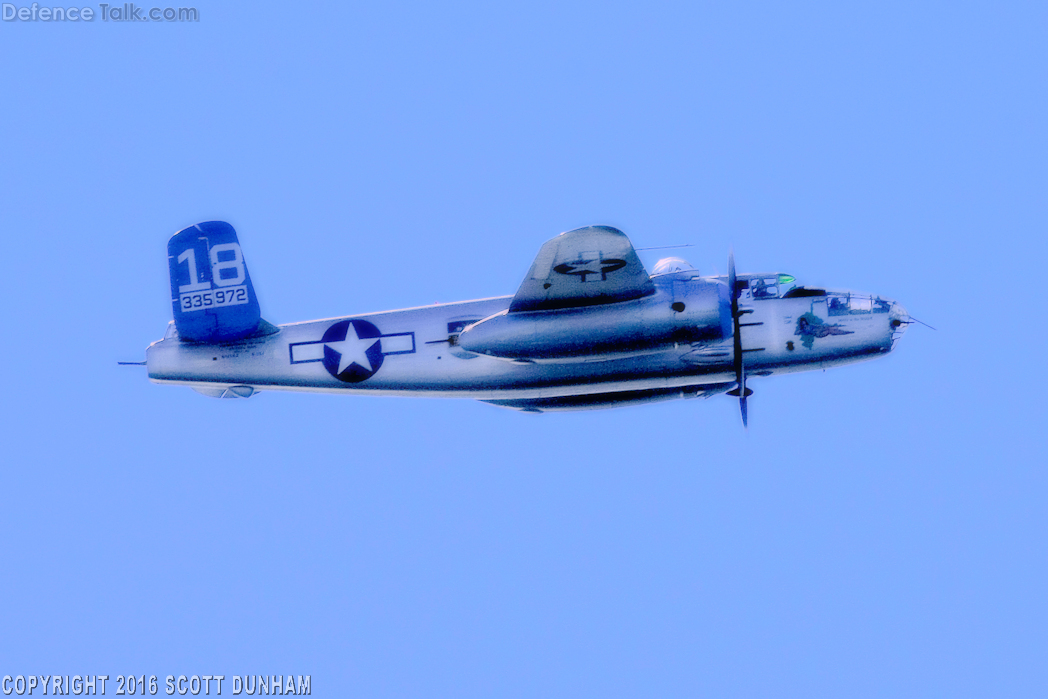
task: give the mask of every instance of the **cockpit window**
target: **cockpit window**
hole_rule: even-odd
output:
[[[779,294],[777,277],[767,277],[765,278],[755,278],[750,280],[749,287],[754,299],[765,299],[778,298]]]
[[[798,288],[795,277],[787,274],[778,274],[774,275],[759,275],[747,276],[738,280],[737,287],[740,291],[748,291],[747,298],[758,300],[785,298],[789,297]]]

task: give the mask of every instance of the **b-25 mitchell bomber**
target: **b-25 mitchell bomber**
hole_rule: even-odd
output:
[[[164,338],[147,347],[145,365],[153,383],[186,385],[205,395],[224,398],[251,397],[263,389],[396,396],[460,397],[531,412],[595,409],[678,398],[730,395],[739,399],[744,424],[751,378],[839,366],[888,354],[912,320],[900,303],[880,296],[806,286],[784,273],[737,274],[730,255],[727,275],[704,276],[680,258],[662,259],[649,275],[625,233],[608,226],[591,226],[563,233],[544,244],[515,295],[279,325],[264,321],[237,236],[230,224],[213,220],[185,228],[170,238],[168,248],[173,316]]]

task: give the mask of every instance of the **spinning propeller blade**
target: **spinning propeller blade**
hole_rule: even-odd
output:
[[[730,290],[731,306],[731,313],[733,321],[734,340],[733,345],[733,360],[737,383],[737,387],[727,394],[739,397],[741,415],[744,427],[748,427],[748,415],[747,398],[753,391],[747,388],[742,348],[740,326],[740,316],[738,300],[740,293],[737,282],[733,250],[730,250],[728,264],[728,281]]]

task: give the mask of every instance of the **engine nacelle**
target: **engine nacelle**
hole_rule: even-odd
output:
[[[667,349],[679,344],[713,340],[730,337],[732,330],[729,292],[726,283],[697,279],[661,284],[654,295],[629,301],[567,309],[525,312],[502,312],[467,327],[459,336],[456,344],[466,351],[511,360],[540,361],[593,361],[595,355],[603,360]]]

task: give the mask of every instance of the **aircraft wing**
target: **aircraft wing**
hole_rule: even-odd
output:
[[[604,304],[630,300],[654,294],[655,290],[647,272],[626,235],[617,229],[606,226],[591,226],[563,233],[545,243],[539,252],[528,274],[511,302],[509,312],[549,310]]]

